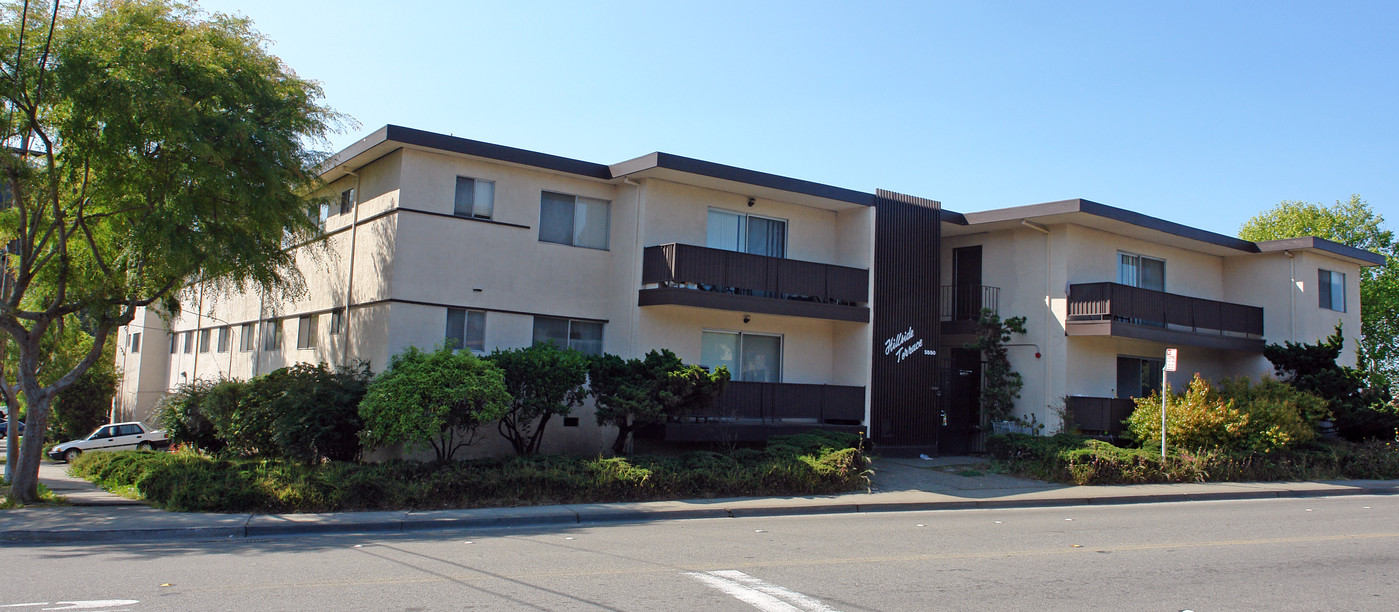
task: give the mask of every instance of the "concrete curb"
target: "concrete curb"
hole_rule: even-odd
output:
[[[164,540],[221,539],[293,535],[415,532],[512,527],[516,528],[616,524],[707,518],[734,518],[861,513],[985,509],[1012,509],[1184,502],[1367,495],[1399,495],[1399,484],[1378,486],[1354,486],[1334,485],[1307,489],[1267,488],[1218,491],[1087,496],[1073,493],[1060,497],[1028,495],[1012,499],[948,500],[809,503],[799,500],[773,500],[771,504],[753,500],[731,500],[732,504],[701,507],[681,507],[652,509],[631,504],[617,505],[560,506],[412,512],[339,513],[319,515],[251,515],[242,526],[129,529],[16,529],[0,531],[0,541],[23,543],[98,543]]]

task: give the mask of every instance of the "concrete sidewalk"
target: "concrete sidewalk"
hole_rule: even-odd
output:
[[[1066,486],[985,472],[985,460],[973,458],[901,459],[876,458],[871,491],[828,496],[719,499],[430,511],[394,511],[269,515],[166,512],[107,493],[85,481],[66,476],[66,464],[44,463],[39,476],[46,485],[68,498],[72,506],[0,510],[0,542],[104,542],[170,539],[218,539],[298,534],[401,532],[446,529],[580,525],[684,519],[978,508],[1010,508],[1375,494],[1399,494],[1399,481],[1365,481],[1177,484],[1105,486]]]

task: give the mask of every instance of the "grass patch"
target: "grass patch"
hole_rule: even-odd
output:
[[[61,506],[68,505],[67,500],[55,494],[41,482],[37,486],[40,500],[33,504],[28,505],[51,506]],[[10,509],[26,507],[26,504],[22,504],[9,499],[8,494],[10,483],[4,479],[0,479],[0,490],[7,494],[0,497],[0,509]]]
[[[741,449],[726,453],[695,451],[676,456],[606,457],[583,458],[546,455],[485,459],[441,464],[401,461],[374,464],[330,463],[308,465],[276,460],[223,460],[188,452],[162,453],[132,451],[84,454],[71,465],[70,472],[110,490],[134,490],[141,498],[167,510],[218,512],[320,512],[354,510],[412,510],[660,500],[767,495],[805,495],[838,493],[868,487],[867,466],[857,435],[825,432],[773,437],[764,449]]]
[[[1163,458],[1156,448],[1124,448],[1080,435],[1064,434],[1048,437],[1007,434],[989,436],[986,448],[1004,471],[1041,480],[1080,485],[1198,482],[1330,480],[1337,479],[1399,479],[1399,443],[1376,441],[1359,444],[1338,440],[1316,440],[1291,449],[1266,452],[1230,452],[1219,450],[1183,451],[1170,452]]]

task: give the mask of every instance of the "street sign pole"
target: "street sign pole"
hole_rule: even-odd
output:
[[[1166,455],[1166,424],[1167,388],[1166,380],[1167,373],[1176,371],[1178,352],[1176,348],[1167,348],[1165,363],[1163,367],[1161,423],[1161,451],[1162,461],[1164,462]]]

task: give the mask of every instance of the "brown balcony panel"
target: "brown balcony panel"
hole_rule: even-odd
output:
[[[682,244],[668,244],[645,248],[643,255],[643,284],[660,287],[640,290],[639,306],[668,304],[748,312],[860,322],[869,322],[869,309],[861,304],[868,301],[868,271],[856,268],[756,255]]]
[[[862,430],[865,408],[865,389],[859,386],[731,381],[714,406],[706,410],[680,415],[666,425],[666,439],[673,441],[734,440],[758,440],[781,433],[797,433],[813,429]]]
[[[1228,350],[1262,352],[1263,308],[1192,297],[1145,289],[1114,283],[1088,283],[1070,285],[1066,334],[1071,336],[1103,335]]]
[[[1078,430],[1087,433],[1100,433],[1114,435],[1122,434],[1127,430],[1123,422],[1135,409],[1135,402],[1129,398],[1114,398],[1069,396],[1066,405],[1073,424]]]

